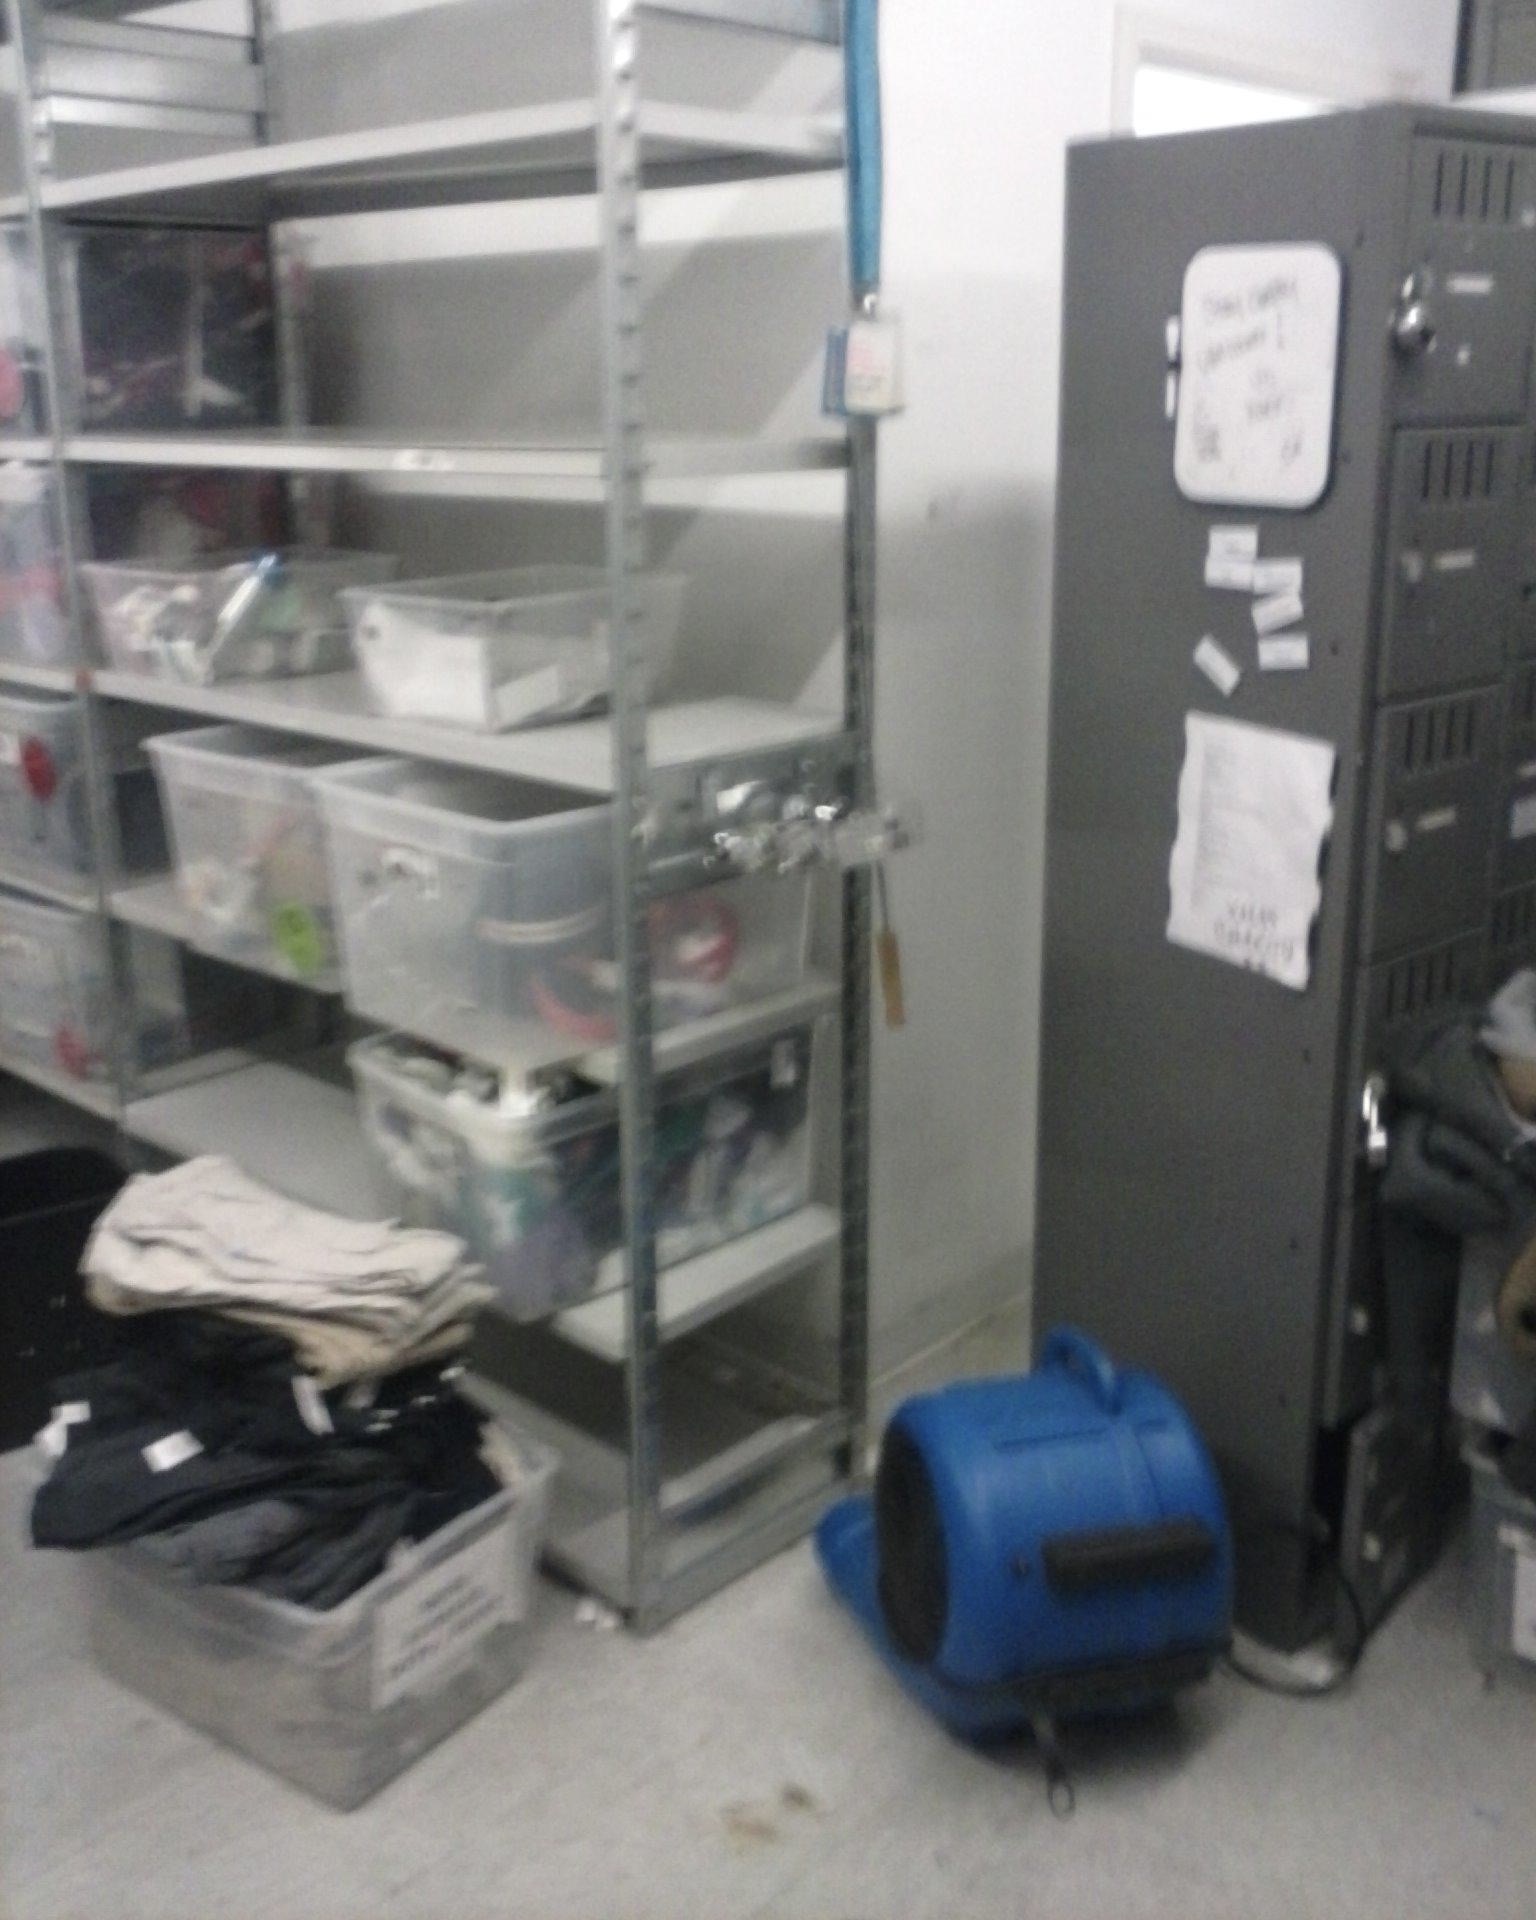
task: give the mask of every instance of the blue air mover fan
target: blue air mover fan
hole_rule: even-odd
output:
[[[1028,1375],[962,1383],[906,1402],[894,1416],[884,1440],[873,1494],[845,1498],[821,1520],[816,1545],[828,1579],[909,1691],[956,1732],[979,1741],[1034,1728],[1053,1764],[1053,1797],[1061,1776],[1051,1731],[1057,1719],[1145,1707],[1206,1676],[1231,1639],[1232,1552],[1222,1493],[1204,1445],[1179,1403],[1151,1376],[1115,1368],[1100,1347],[1079,1332],[1060,1328],[1047,1339],[1037,1369]]]

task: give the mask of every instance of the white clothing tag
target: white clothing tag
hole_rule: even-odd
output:
[[[1304,604],[1300,595],[1294,592],[1286,592],[1256,600],[1252,608],[1253,623],[1257,634],[1265,635],[1300,621],[1304,615]]]
[[[0,765],[11,766],[20,766],[21,752],[20,736],[12,731],[0,730]]]
[[[494,1626],[521,1619],[529,1609],[529,1581],[517,1578],[513,1515],[506,1520],[437,1565],[405,1580],[399,1593],[380,1603],[375,1614],[373,1641],[373,1706],[380,1710],[406,1694],[425,1690],[452,1668],[463,1663]]]
[[[1536,795],[1528,795],[1513,802],[1510,811],[1509,838],[1522,839],[1536,834]]]
[[[56,1416],[35,1435],[34,1443],[40,1453],[50,1461],[55,1461],[62,1457],[68,1445],[68,1424]]]
[[[334,1433],[334,1424],[318,1384],[314,1378],[306,1374],[296,1374],[292,1381],[292,1391],[299,1414],[305,1426],[313,1433],[320,1436]]]
[[[1305,671],[1309,666],[1309,639],[1305,633],[1280,635],[1259,639],[1257,648],[1260,671],[1270,672],[1283,671]]]
[[[1256,563],[1244,557],[1212,552],[1207,555],[1204,568],[1204,583],[1208,588],[1252,592]]]
[[[888,313],[878,318],[858,318],[848,325],[844,350],[842,393],[843,410],[853,415],[881,415],[897,412],[904,406],[900,323],[895,316]]]
[[[91,1417],[91,1409],[88,1401],[76,1401],[56,1405],[52,1410],[53,1420],[67,1425],[87,1423]]]
[[[1526,1537],[1522,1545],[1515,1547],[1514,1587],[1511,1626],[1511,1645],[1514,1652],[1523,1659],[1536,1662],[1536,1541]]]
[[[158,1473],[168,1471],[190,1460],[204,1451],[202,1444],[190,1431],[180,1430],[142,1448],[142,1455],[151,1471]]]
[[[1193,663],[1224,696],[1229,698],[1241,679],[1241,670],[1226,651],[1210,636],[1204,636],[1193,652]]]
[[[1259,546],[1259,530],[1257,525],[1239,524],[1218,524],[1210,527],[1208,537],[1208,555],[1256,560]]]
[[[1289,593],[1300,594],[1303,588],[1304,564],[1301,558],[1291,557],[1255,561],[1252,584],[1255,595],[1268,596]]]

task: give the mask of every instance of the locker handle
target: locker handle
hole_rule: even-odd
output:
[[[1387,1165],[1390,1141],[1383,1114],[1387,1093],[1387,1083],[1382,1075],[1373,1073],[1367,1077],[1362,1090],[1360,1114],[1363,1134],[1363,1148],[1366,1162],[1372,1169],[1379,1170]]]

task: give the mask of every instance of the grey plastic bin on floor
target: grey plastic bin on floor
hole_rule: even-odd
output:
[[[131,1545],[76,1555],[85,1596],[91,1651],[109,1676],[341,1811],[357,1807],[506,1689],[521,1674],[529,1658],[535,1570],[544,1532],[555,1459],[548,1450],[503,1428],[527,1468],[527,1477],[425,1540],[393,1567],[332,1611],[317,1613],[240,1587],[194,1587],[179,1583]]]
[[[1486,1444],[1470,1448],[1466,1456],[1472,1475],[1471,1560],[1467,1603],[1469,1628],[1475,1661],[1489,1682],[1509,1682],[1536,1691],[1536,1503],[1524,1497],[1503,1479],[1496,1458]]]

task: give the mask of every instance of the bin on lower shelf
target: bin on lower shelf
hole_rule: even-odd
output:
[[[14,1058],[79,1079],[106,1078],[110,1066],[112,1002],[106,937],[101,921],[93,914],[36,900],[0,888],[0,1046]]]
[[[76,1555],[84,1590],[91,1650],[108,1675],[340,1810],[358,1806],[511,1685],[528,1661],[534,1573],[543,1537],[555,1456],[524,1437],[508,1435],[526,1466],[526,1478],[409,1550],[399,1563],[332,1611],[319,1613],[242,1588],[183,1586],[130,1546]]]
[[[219,726],[160,736],[146,741],[160,785],[175,856],[178,893],[195,925],[198,942],[205,950],[309,983],[334,970],[336,954],[323,833],[312,781],[315,771],[356,758],[325,742],[290,739],[237,726]]]
[[[357,654],[372,699],[383,712],[400,717],[493,731],[581,713],[610,691],[608,578],[602,567],[542,565],[347,590],[343,597]],[[678,574],[646,573],[638,581],[641,644],[649,693],[666,680],[675,651],[686,579]]]
[[[473,1074],[400,1040],[382,1037],[356,1043],[348,1055],[359,1089],[365,1134],[382,1161],[402,1218],[455,1231],[484,1263],[503,1310],[518,1319],[538,1318],[621,1279],[622,1212],[617,1107],[611,1092],[594,1093],[533,1112],[475,1095]],[[812,1027],[806,1026],[665,1077],[659,1086],[656,1134],[656,1215],[659,1262],[671,1266],[796,1211],[809,1202],[812,1174]]]
[[[1536,1691],[1536,1502],[1521,1495],[1503,1479],[1495,1453],[1485,1442],[1467,1451],[1472,1480],[1471,1558],[1468,1597],[1469,1628],[1475,1661],[1487,1679],[1512,1681]]]
[[[617,1032],[610,808],[483,774],[391,759],[362,761],[315,776],[326,827],[348,1002],[363,1017],[488,1062],[517,1065],[532,1033],[550,1059],[580,1051],[612,1042]],[[657,902],[651,913],[655,1023],[664,1029],[800,984],[807,968],[810,880],[803,874],[742,878]]]

